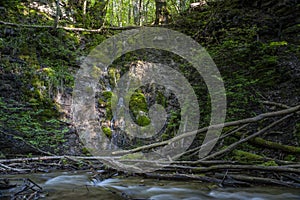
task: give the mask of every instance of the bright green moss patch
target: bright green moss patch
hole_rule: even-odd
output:
[[[112,137],[112,132],[110,128],[108,127],[102,127],[102,130],[105,135],[110,138]]]
[[[274,161],[268,161],[261,164],[263,166],[278,166],[278,164]]]
[[[145,96],[144,95],[142,92],[136,91],[138,92],[134,92],[130,99],[129,104],[129,108],[133,115],[137,124],[141,126],[145,126],[150,124],[151,120],[147,117],[146,113],[148,112],[148,108]]]
[[[151,122],[151,120],[146,116],[138,116],[137,119],[137,124],[140,126],[146,126],[150,124]]]

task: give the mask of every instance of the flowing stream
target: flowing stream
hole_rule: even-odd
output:
[[[144,179],[136,177],[129,177],[125,178],[117,177],[108,179],[101,181],[93,180],[90,173],[86,172],[58,172],[54,173],[8,176],[11,178],[29,178],[41,186],[48,195],[44,199],[55,200],[63,199],[66,200],[106,200],[137,199],[141,200],[145,199],[152,200],[177,200],[181,199],[188,200],[202,200],[219,199],[242,200],[279,200],[286,199],[293,200],[300,199],[300,190],[277,187],[262,187],[240,188],[222,188],[214,187],[210,184],[192,181],[188,182],[180,181],[167,181],[152,179]]]

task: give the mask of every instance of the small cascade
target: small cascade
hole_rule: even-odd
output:
[[[188,116],[185,117],[184,127],[183,125],[183,130],[182,134],[186,133],[187,131]],[[184,137],[181,141],[181,147],[182,149],[185,148],[185,139]]]
[[[110,86],[106,86],[106,91],[112,91],[112,90]]]
[[[116,142],[117,138],[117,134],[115,130],[115,118],[114,116],[116,115],[113,115],[113,116],[110,122],[110,128],[112,133],[109,146],[109,150],[113,150],[117,149],[117,145],[116,147],[117,143]]]
[[[116,110],[113,114],[113,116],[110,122],[110,128],[112,133],[110,143],[108,146],[109,150],[116,150],[117,148],[125,145],[125,140],[122,133],[120,132],[124,131],[125,127],[125,124],[124,117],[120,117],[120,120],[118,117],[120,112],[122,112],[122,110],[124,107],[124,99],[121,97],[120,97],[117,105]]]

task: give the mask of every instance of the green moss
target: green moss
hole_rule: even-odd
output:
[[[262,156],[248,152],[240,150],[235,150],[231,153],[233,154],[233,159],[238,161],[242,163],[261,163],[259,162],[263,161],[263,156]]]
[[[145,126],[150,124],[151,120],[144,114],[148,112],[148,108],[147,104],[146,99],[143,93],[139,91],[135,91],[137,92],[134,92],[130,99],[129,104],[129,108],[135,118],[136,123],[141,126]]]
[[[113,93],[110,91],[104,91],[101,95],[101,96],[98,100],[98,104],[105,107],[106,112],[106,116],[104,117],[108,120],[111,120],[113,116],[112,112],[112,108],[110,107],[112,107]]]
[[[166,133],[164,133],[161,135],[161,139],[164,141],[170,139],[170,135]]]
[[[249,141],[252,142],[258,145],[273,149],[277,149],[282,151],[296,154],[300,154],[300,147],[285,145],[275,142],[269,141],[259,137],[257,137]]]
[[[102,95],[106,100],[110,100],[111,97],[112,99],[112,92],[110,91],[104,91],[102,94]]]
[[[110,138],[112,137],[112,132],[110,128],[108,127],[102,127],[102,130],[105,135]]]
[[[144,112],[148,112],[148,109],[145,96],[144,95],[142,92],[137,92],[133,93],[133,94],[130,99],[129,106],[130,110],[136,115],[141,111]]]
[[[121,159],[126,160],[140,160],[145,159],[145,157],[142,153],[138,152],[138,153],[127,154],[122,156]]]
[[[165,96],[164,96],[162,92],[158,91],[157,94],[156,99],[157,103],[163,105],[161,106],[166,107],[167,105],[167,100]]]
[[[114,117],[113,116],[112,110],[110,106],[107,106],[106,109],[106,119],[110,120]]]
[[[138,116],[136,121],[139,126],[146,126],[150,124],[151,122],[151,120],[146,116]]]
[[[261,164],[263,166],[278,166],[278,164],[274,161],[268,161]]]
[[[86,155],[90,155],[90,150],[88,148],[84,147],[82,149],[82,153]]]
[[[93,66],[92,71],[91,73],[93,78],[96,79],[100,77],[101,73],[101,69],[95,66]]]
[[[289,161],[296,161],[297,159],[298,158],[294,155],[290,155],[292,154],[286,156],[285,155],[284,160]]]

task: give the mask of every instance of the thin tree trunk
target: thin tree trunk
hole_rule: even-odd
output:
[[[148,8],[150,1],[151,0],[147,0],[147,2],[144,7],[145,15],[145,22],[148,23]]]
[[[139,0],[138,13],[138,25],[141,26],[142,24],[142,2],[143,4],[142,0]]]
[[[87,0],[84,0],[83,5],[83,9],[82,7],[83,11],[83,23],[85,27],[86,25],[86,12],[87,4]]]
[[[111,1],[111,11],[110,22],[110,26],[113,26],[114,10],[114,1]]]
[[[156,15],[155,24],[157,25],[166,24],[168,23],[168,19],[169,15],[167,8],[167,4],[166,0],[155,0],[156,8]]]
[[[58,26],[59,17],[60,11],[60,6],[59,8],[60,0],[56,0],[56,14],[54,24],[54,29],[56,30]]]

